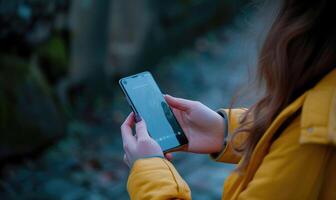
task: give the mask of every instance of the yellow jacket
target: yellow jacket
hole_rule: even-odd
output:
[[[233,172],[227,179],[224,185],[223,200],[230,199],[330,199],[336,199],[336,75],[336,68],[325,77],[312,89],[306,92],[281,112],[273,122],[258,143],[252,154],[251,160],[246,170],[240,174]],[[131,170],[127,186],[131,200],[142,200],[191,199],[190,189],[169,161],[159,158],[149,158],[136,161]],[[240,157],[233,153],[232,149],[229,144],[225,149],[216,156],[212,155],[216,161],[222,162],[239,163]],[[229,132],[233,131],[239,124],[239,117],[244,111],[240,109],[234,109],[227,113],[229,117]],[[300,114],[284,129],[278,138],[272,142],[272,138],[278,128],[291,116],[301,108]]]

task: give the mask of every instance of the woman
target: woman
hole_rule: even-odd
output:
[[[189,139],[189,145],[184,151],[210,154],[217,162],[238,163],[237,168],[227,179],[224,186],[223,199],[336,199],[336,72],[336,34],[334,22],[334,6],[331,0],[310,1],[290,0],[284,0],[281,9],[266,38],[259,58],[257,75],[259,79],[265,85],[265,93],[261,99],[248,109],[225,109],[215,112],[198,102],[167,96],[165,97]],[[128,181],[128,190],[131,199],[192,199],[188,186],[179,175],[172,164],[164,157],[158,144],[148,136],[144,119],[136,123],[132,112],[121,127],[125,152],[125,161],[132,168]],[[131,127],[135,125],[137,138],[133,137]]]

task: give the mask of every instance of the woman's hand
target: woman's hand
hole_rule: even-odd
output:
[[[124,150],[125,151],[124,158],[125,163],[131,168],[133,164],[137,159],[151,157],[163,157],[163,153],[161,148],[157,142],[149,136],[147,130],[146,125],[144,120],[140,118],[136,124],[135,117],[133,111],[127,118],[122,125],[121,128],[122,137]],[[134,137],[132,133],[132,128],[135,124],[136,135]]]
[[[176,98],[169,95],[165,95],[165,99],[172,109],[174,114],[185,133],[189,141],[187,148],[183,149],[189,152],[200,153],[214,153],[219,152],[223,148],[224,142],[224,121],[222,117],[217,113],[201,103],[200,102],[188,100],[180,98]],[[170,158],[171,155],[168,154]]]

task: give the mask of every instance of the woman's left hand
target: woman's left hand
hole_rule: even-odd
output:
[[[133,164],[136,160],[141,158],[156,157],[160,157],[164,158],[164,156],[161,148],[157,142],[149,136],[147,129],[146,124],[144,120],[140,118],[136,124],[135,120],[135,116],[133,111],[125,120],[121,127],[122,138],[124,150],[125,151],[124,158],[124,162],[131,168]],[[136,135],[132,135],[132,128],[135,124]]]

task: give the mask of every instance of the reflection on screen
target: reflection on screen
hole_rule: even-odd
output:
[[[184,137],[183,131],[178,124],[169,107],[165,101],[160,91],[152,77],[148,74],[144,74],[135,78],[131,78],[127,79],[127,84],[123,84],[132,102],[138,113],[142,116],[145,121],[147,125],[148,130],[152,138],[156,140],[164,150],[170,149],[179,146],[180,144],[181,137]]]

